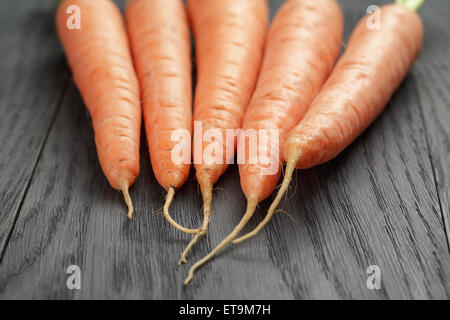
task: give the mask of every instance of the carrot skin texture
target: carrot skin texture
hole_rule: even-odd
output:
[[[279,140],[280,152],[289,132],[302,119],[311,103],[332,70],[340,52],[343,33],[343,18],[341,9],[335,0],[287,0],[275,17],[268,34],[263,63],[257,85],[250,104],[245,114],[243,124],[243,130],[274,129],[279,130]],[[281,171],[281,161],[278,165],[277,173],[272,175],[264,174],[263,170],[268,168],[271,164],[263,164],[258,160],[257,164],[240,164],[239,169],[242,189],[247,198],[254,197],[259,202],[270,196],[279,180]],[[263,154],[270,154],[269,143],[257,150]],[[245,147],[245,159],[249,160],[249,149]],[[280,153],[277,158],[282,158]],[[275,156],[272,161],[276,161]]]
[[[187,13],[181,0],[129,0],[125,12],[127,27],[130,39],[135,65],[141,88],[141,95],[144,121],[152,166],[156,178],[160,185],[168,192],[170,188],[179,189],[186,181],[189,175],[190,163],[184,163],[178,164],[172,161],[172,152],[179,141],[172,141],[172,133],[178,129],[183,129],[190,133],[192,132],[192,77],[191,46]],[[190,150],[190,141],[186,149]]]
[[[291,132],[284,149],[284,154],[286,159],[295,154],[300,155],[296,167],[300,169],[306,169],[329,161],[335,157],[360,135],[377,117],[381,113],[420,53],[423,40],[423,27],[419,14],[401,5],[390,4],[382,7],[380,12],[382,19],[381,28],[377,30],[367,28],[367,20],[369,16],[364,17],[356,27],[349,41],[346,51],[320,93],[313,103],[305,117]]]
[[[120,11],[111,0],[67,0],[62,2],[58,8],[56,16],[56,28],[68,60],[76,84],[91,115],[95,134],[95,139],[99,160],[104,173],[112,187],[118,190],[123,190],[132,185],[139,173],[139,146],[141,119],[141,113],[138,82],[134,70],[126,32]],[[80,7],[81,19],[81,29],[69,29],[66,24],[69,15],[66,11],[71,4]]]
[[[233,241],[235,245],[254,236],[269,222],[283,196],[287,191],[295,169],[306,169],[331,160],[341,152],[363,132],[376,118],[382,111],[404,78],[419,54],[423,43],[423,26],[419,16],[415,11],[400,5],[392,4],[381,7],[382,24],[380,29],[368,28],[368,15],[361,20],[353,32],[345,52],[309,109],[306,115],[290,133],[283,150],[286,161],[286,173],[280,188],[263,221],[251,232]]]
[[[279,130],[279,141],[273,141],[280,145],[286,140],[288,132],[295,126],[305,113],[311,102],[330,73],[339,55],[342,40],[343,28],[343,19],[342,12],[338,4],[333,0],[287,0],[274,19],[268,34],[262,66],[256,87],[249,106],[246,111],[243,122],[243,128],[244,132],[272,129]],[[269,137],[268,144],[260,145],[258,140],[258,150],[249,148],[248,144],[244,145],[238,145],[238,159],[240,154],[244,153],[246,162],[239,165],[241,185],[247,200],[247,210],[239,223],[230,234],[207,255],[192,266],[184,283],[188,284],[191,280],[195,270],[211,259],[223,248],[234,240],[250,219],[255,211],[258,203],[268,197],[273,191],[280,176],[281,165],[278,161],[280,154],[272,155],[270,149],[271,139],[276,137]],[[256,163],[249,163],[250,152],[256,152],[260,154],[270,155],[270,162],[263,163],[258,154]],[[277,165],[275,174],[269,174],[270,166]]]
[[[196,45],[197,84],[194,100],[194,121],[201,123],[203,133],[212,130],[222,135],[223,143],[214,140],[207,142],[201,137],[201,148],[196,148],[195,143],[198,143],[195,131],[193,154],[197,180],[200,186],[203,202],[203,221],[198,233],[194,236],[183,252],[178,264],[186,262],[186,256],[197,241],[207,233],[210,219],[213,186],[228,167],[230,154],[226,147],[226,133],[229,129],[234,130],[241,127],[243,115],[248,104],[255,86],[261,63],[268,21],[268,5],[266,0],[187,0],[188,11]],[[210,159],[203,159],[205,150],[213,149],[222,151],[222,156],[218,164],[215,158],[211,163]],[[234,141],[232,153],[233,157],[236,147],[236,141]]]
[[[203,132],[209,129],[219,129],[225,138],[225,129],[237,129],[241,127],[243,115],[248,104],[255,86],[261,62],[268,21],[268,6],[266,0],[187,0],[188,9],[196,44],[197,76],[197,84],[194,101],[194,121],[202,121]],[[199,183],[212,187],[227,168],[225,147],[223,150],[223,164],[194,163]],[[209,144],[214,142],[203,142],[202,149],[202,154]]]

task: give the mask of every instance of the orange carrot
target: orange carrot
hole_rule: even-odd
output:
[[[355,29],[349,41],[346,51],[303,119],[290,133],[284,148],[284,157],[287,163],[285,176],[281,187],[264,220],[251,232],[232,242],[236,244],[255,235],[268,223],[289,185],[295,168],[304,169],[332,160],[362,133],[376,118],[382,111],[404,78],[420,52],[423,39],[423,26],[419,15],[408,7],[397,4],[382,6],[380,13],[381,19],[380,29],[370,28],[370,16],[365,16]],[[408,2],[418,4],[417,0]]]
[[[202,123],[203,132],[212,129],[220,131],[225,138],[226,129],[237,129],[241,127],[243,115],[253,92],[261,63],[268,20],[268,8],[266,0],[188,0],[188,10],[192,25],[196,46],[197,72],[197,85],[194,102],[194,120]],[[199,232],[195,236],[186,248],[181,257],[180,262],[186,262],[186,255],[199,238],[207,233],[212,199],[212,187],[227,168],[226,145],[217,146],[223,150],[223,163],[209,163],[203,159],[200,163],[195,163],[195,158],[203,158],[204,150],[219,142],[212,141],[207,143],[203,142],[200,156],[194,147],[194,164],[204,203],[203,213],[204,219]]]
[[[100,164],[110,184],[114,188],[123,192],[128,206],[128,217],[132,218],[133,208],[128,190],[135,180],[139,172],[139,151],[141,119],[141,113],[138,82],[134,70],[125,27],[119,10],[111,0],[65,0],[59,6],[56,17],[56,27],[67,57],[76,84],[91,115],[95,134],[95,138]],[[69,28],[70,24],[68,19],[72,19],[71,14],[77,14],[72,8],[78,8],[80,28]]]
[[[125,12],[127,26],[130,38],[134,60],[140,84],[142,95],[143,113],[152,166],[157,180],[167,192],[166,203],[164,207],[164,214],[168,221],[177,228],[188,233],[194,233],[198,231],[185,228],[177,224],[170,216],[168,210],[176,189],[180,188],[186,181],[189,175],[190,163],[175,164],[172,160],[172,153],[178,142],[172,140],[172,135],[176,129],[185,129],[189,134],[192,130],[192,79],[191,46],[188,21],[185,8],[181,0],[129,0]],[[189,139],[187,149],[191,148]]]
[[[261,71],[253,97],[244,117],[243,124],[243,131],[266,129],[275,129],[279,131],[279,141],[273,141],[281,145],[286,141],[289,131],[300,121],[331,71],[339,55],[341,46],[343,30],[343,22],[342,11],[335,0],[287,0],[275,17],[269,32]],[[210,259],[221,249],[233,240],[247,223],[253,214],[258,203],[268,197],[273,191],[280,176],[281,166],[278,160],[280,154],[271,154],[271,162],[263,163],[261,157],[256,157],[257,161],[254,165],[249,163],[250,155],[250,150],[247,144],[243,150],[239,145],[238,153],[245,152],[245,164],[239,164],[241,185],[248,202],[247,211],[238,226],[209,254],[193,266],[190,271],[190,278],[196,269]],[[270,138],[267,144],[259,145],[258,154],[270,154]],[[272,162],[277,167],[275,174],[268,174]],[[189,276],[186,282],[190,280]]]

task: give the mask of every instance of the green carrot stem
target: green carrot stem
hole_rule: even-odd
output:
[[[425,1],[426,0],[396,0],[396,4],[405,6],[406,7],[414,11],[418,11]]]

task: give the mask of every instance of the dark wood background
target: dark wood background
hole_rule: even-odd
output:
[[[214,195],[212,220],[209,233],[192,252],[189,265],[177,266],[179,255],[190,238],[171,227],[161,215],[164,193],[152,174],[144,139],[142,145],[142,172],[131,191],[137,211],[134,221],[127,220],[121,194],[110,188],[98,164],[89,116],[75,87],[54,30],[55,1],[2,0],[0,7],[0,299],[65,299],[250,299],[448,299],[450,295],[450,256],[445,234],[444,217],[450,211],[450,59],[450,31],[448,24],[450,5],[447,0],[429,0],[420,11],[427,32],[422,54],[383,114],[361,137],[334,161],[296,174],[290,192],[281,206],[295,218],[295,224],[285,215],[276,215],[270,224],[255,238],[241,245],[227,248],[222,254],[199,270],[191,284],[185,288],[182,282],[191,263],[206,254],[238,223],[246,207],[235,165],[219,181]],[[192,173],[189,181],[177,195],[172,210],[174,217],[187,227],[200,225],[202,202],[195,179]],[[340,0],[345,13],[346,38],[369,5],[387,3],[374,0]],[[66,288],[67,266],[77,264],[82,271],[82,289],[71,291]],[[381,290],[369,290],[366,286],[368,265],[378,265],[381,270]],[[269,200],[262,203],[246,230],[252,229],[264,215],[269,204]],[[283,1],[271,0],[272,16]]]

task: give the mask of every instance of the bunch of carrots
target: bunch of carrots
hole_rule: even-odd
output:
[[[163,211],[166,218],[174,227],[193,236],[180,258],[180,263],[187,262],[187,255],[198,240],[207,233],[210,219],[213,186],[227,169],[228,159],[237,153],[247,159],[251,156],[249,147],[240,148],[236,140],[231,154],[214,139],[204,142],[199,150],[193,149],[193,157],[202,156],[205,150],[219,150],[224,159],[219,163],[202,162],[194,164],[203,199],[203,223],[195,229],[183,227],[171,218],[169,210],[176,191],[186,182],[190,169],[190,163],[175,164],[171,156],[179,142],[172,140],[173,133],[180,128],[193,133],[193,121],[201,121],[204,130],[213,129],[224,134],[231,129],[276,129],[279,133],[280,154],[271,155],[271,161],[239,164],[241,185],[248,202],[247,209],[240,223],[214,250],[191,267],[185,285],[192,279],[194,271],[230,243],[237,244],[255,235],[268,223],[288,188],[295,169],[306,169],[332,160],[363,132],[382,111],[416,59],[421,49],[423,38],[423,26],[417,11],[425,0],[398,0],[393,4],[381,6],[379,28],[370,28],[370,16],[365,16],[355,28],[343,54],[339,59],[343,34],[343,14],[336,0],[286,0],[268,28],[268,5],[266,0],[187,0],[187,9],[181,0],[129,0],[125,10],[125,23],[119,10],[111,0],[65,0],[60,4],[56,18],[56,26],[77,86],[92,118],[99,160],[106,177],[113,188],[123,192],[130,220],[134,212],[129,190],[139,174],[139,158],[141,119],[143,115],[152,167],[157,180],[167,193]],[[287,162],[283,182],[266,216],[255,230],[239,238],[237,236],[252,216],[258,204],[272,194],[281,176],[282,164],[279,159]],[[194,98],[192,94],[192,70],[190,28],[193,33],[196,49],[197,81]],[[79,9],[80,28],[68,28],[67,20],[74,7]],[[276,165],[276,172],[268,175],[262,172],[270,165]],[[184,147],[190,150],[191,140]]]

